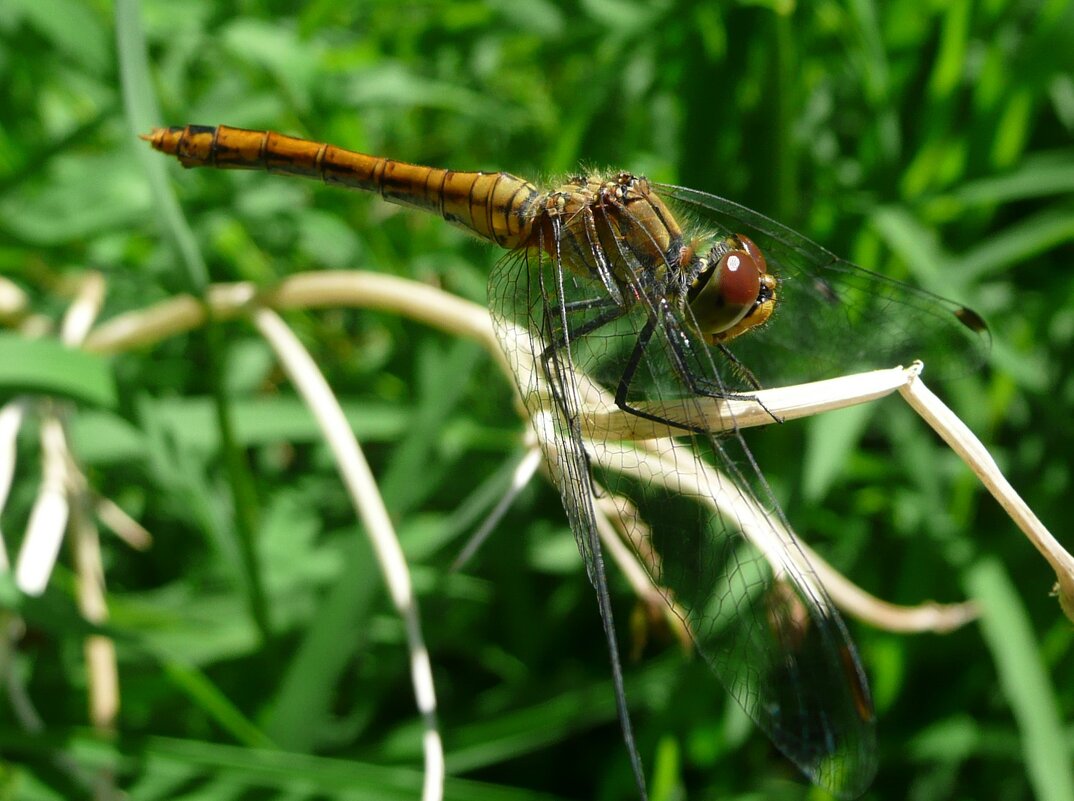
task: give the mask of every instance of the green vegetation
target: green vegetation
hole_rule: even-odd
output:
[[[414,279],[484,304],[486,276],[498,253],[438,220],[322,185],[257,174],[181,170],[135,137],[155,125],[198,123],[276,129],[414,162],[543,178],[587,167],[623,169],[733,198],[786,223],[858,263],[968,303],[990,321],[995,345],[986,369],[938,388],[987,445],[1031,507],[1067,544],[1074,427],[1074,4],[1068,0],[720,2],[597,0],[444,0],[269,3],[6,0],[0,6],[0,276],[27,296],[23,312],[0,290],[0,405],[24,391],[52,393],[93,492],[116,502],[152,534],[152,548],[139,552],[101,529],[108,621],[91,626],[79,611],[79,557],[66,546],[44,596],[30,599],[1,584],[0,799],[105,798],[112,782],[135,799],[416,799],[423,767],[404,631],[322,438],[261,336],[247,320],[230,318],[111,356],[65,353],[29,338],[26,311],[58,324],[87,270],[104,276],[102,321],[217,282],[251,281],[261,286],[310,270],[362,269]],[[470,565],[455,574],[448,568],[499,493],[526,432],[500,370],[480,346],[390,313],[337,307],[284,315],[336,391],[369,459],[409,561],[435,677],[452,800],[630,799],[634,789],[618,726],[596,605],[555,491],[538,475]],[[949,635],[901,635],[851,623],[877,700],[880,770],[870,799],[1072,798],[1074,632],[1049,593],[1053,575],[968,471],[897,398],[866,409],[755,432],[749,441],[797,531],[859,585],[898,604],[979,598],[987,618]],[[741,715],[705,668],[655,630],[643,648],[633,593],[614,567],[610,577],[627,667],[628,691],[653,799],[821,798]],[[25,530],[40,477],[39,415],[31,413],[18,442],[17,473],[0,525],[12,561]],[[115,641],[121,706],[108,735],[91,727],[85,640],[96,631]]]

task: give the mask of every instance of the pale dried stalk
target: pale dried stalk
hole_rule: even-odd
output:
[[[16,584],[25,594],[36,595],[43,593],[54,568],[64,534],[70,522],[78,577],[78,602],[85,619],[98,624],[107,621],[103,567],[96,527],[93,521],[90,491],[70,452],[63,424],[63,406],[43,401],[40,406],[43,479],[33,506],[15,571]],[[111,729],[119,706],[118,673],[114,645],[109,638],[91,634],[84,643],[87,666],[88,703],[91,722],[99,729]],[[60,339],[69,347],[79,347],[95,321],[104,298],[105,283],[100,273],[89,273],[80,280],[76,296],[67,310],[60,327]],[[9,405],[0,416],[4,418],[0,427],[0,509],[4,504],[14,468],[14,436],[29,404],[28,398],[18,407]],[[46,334],[52,328],[51,321],[39,325],[18,306],[23,335]],[[111,785],[111,776],[103,773],[97,777],[98,786],[107,790]]]
[[[152,546],[153,541],[151,533],[112,500],[105,497],[98,497],[96,501],[95,514],[100,521],[120,539],[133,549],[140,551],[148,550]]]
[[[732,430],[773,424],[775,415],[780,421],[793,420],[879,399],[905,386],[911,377],[902,366],[849,375],[810,383],[741,394],[749,398],[729,400],[706,397],[680,401],[636,403],[637,409],[674,421],[690,421],[691,426],[719,433]],[[667,424],[649,420],[615,407],[613,402],[611,408],[591,410],[584,416],[584,425],[589,436],[595,439],[629,439],[636,440],[660,438],[676,433]]]
[[[805,543],[789,533],[778,516],[770,515],[741,493],[729,479],[709,464],[695,457],[691,449],[678,440],[667,439],[659,441],[650,440],[595,450],[596,461],[608,469],[629,473],[643,480],[660,483],[670,489],[684,492],[713,509],[725,519],[735,521],[745,538],[761,551],[774,570],[777,580],[791,571],[815,598],[820,598],[820,589],[812,584],[814,576],[841,610],[878,628],[905,633],[927,631],[946,632],[972,621],[978,614],[974,603],[943,605],[931,603],[910,607],[891,604],[866,592],[833,568]]]
[[[39,596],[44,592],[57,558],[69,515],[69,505],[66,491],[67,475],[67,461],[62,426],[54,416],[42,419],[40,435],[42,458],[42,481],[31,511],[23,542],[16,561],[15,574],[16,586],[26,595]]]
[[[88,487],[82,486],[77,493],[77,500],[72,507],[70,525],[74,548],[76,571],[79,577],[78,596],[80,611],[87,621],[101,625],[109,618],[105,594],[105,577],[101,555],[98,529],[93,520],[91,507],[86,502],[89,498]],[[118,671],[114,642],[106,636],[93,634],[86,637],[84,651],[87,667],[90,719],[93,726],[100,730],[110,730],[114,725],[120,703]]]
[[[30,595],[40,595],[46,587],[57,557],[70,510],[70,502],[67,495],[70,457],[58,412],[53,405],[43,413],[41,435],[43,474],[41,486],[33,507],[16,567],[16,582],[20,589]],[[61,329],[61,339],[69,346],[80,345],[97,315],[103,299],[104,283],[99,274],[90,273],[81,284],[77,296],[66,313]],[[14,459],[7,440],[4,453],[0,457],[0,485],[5,474],[9,483]]]
[[[0,514],[2,514],[8,498],[15,470],[17,454],[16,447],[18,434],[29,408],[29,399],[24,397],[16,397],[0,408]],[[0,572],[7,572],[10,568],[10,562],[1,529],[0,530]]]
[[[771,423],[774,417],[787,420],[875,400],[897,390],[920,415],[970,467],[1011,518],[1056,572],[1055,592],[1065,615],[1074,621],[1074,559],[1048,531],[1005,478],[985,447],[961,420],[929,390],[921,379],[922,364],[916,363],[910,367],[875,371],[790,387],[747,393],[757,400],[722,400],[710,398],[678,403],[637,404],[646,411],[676,420],[688,420],[715,433]],[[962,625],[975,617],[978,609],[971,603],[951,605],[928,604],[907,611],[860,592],[803,543],[798,542],[838,605],[850,614],[890,630],[911,631],[926,629],[945,631]],[[614,408],[595,411],[584,418],[595,441],[608,436],[642,440],[675,432],[672,428]]]
[[[252,317],[256,327],[274,349],[285,371],[313,414],[334,456],[344,484],[372,542],[394,605],[404,621],[411,658],[411,674],[418,708],[423,720],[423,743],[425,758],[423,801],[439,801],[442,797],[445,772],[444,757],[436,720],[436,700],[428,652],[423,640],[419,615],[404,554],[367,462],[334,394],[309,354],[282,320],[275,312],[262,308],[254,311]]]
[[[534,443],[529,447],[513,471],[508,489],[503,494],[495,506],[482,523],[478,530],[473,533],[452,563],[450,570],[454,572],[463,568],[477,552],[491,534],[518,497],[519,493],[528,485],[534,474],[539,468],[543,458],[539,447]]]
[[[382,309],[395,312],[443,330],[483,342],[490,351],[495,347],[495,338],[486,308],[424,284],[388,275],[359,271],[306,272],[288,277],[270,289],[259,290],[253,283],[217,284],[210,288],[207,301],[215,320],[232,319],[244,313],[252,302],[281,311],[299,309],[353,307]],[[113,353],[149,345],[203,325],[206,321],[204,305],[190,296],[180,295],[139,310],[121,315],[97,327],[86,340],[86,349],[95,352]]]
[[[402,314],[430,325],[480,342],[511,377],[511,369],[496,341],[486,308],[423,284],[398,277],[360,271],[335,271],[291,276],[272,289],[260,291],[251,283],[214,285],[208,299],[215,319],[228,319],[242,314],[256,299],[279,309],[351,306],[377,309]],[[941,606],[931,604],[915,607],[893,606],[857,588],[811,551],[808,558],[837,605],[855,616],[880,627],[903,631],[944,630],[965,619],[970,611],[967,605]],[[87,338],[85,348],[98,352],[117,352],[151,344],[205,323],[204,306],[189,296],[179,296],[115,318],[96,328]],[[586,418],[595,431],[629,431],[634,424],[640,433],[646,422],[620,411],[602,388],[583,375],[577,375],[578,390],[587,409],[595,410]],[[890,384],[906,384],[905,370],[876,371],[888,377],[864,380],[873,389],[847,392],[854,397],[865,397],[875,390],[881,395],[893,390]],[[522,356],[516,359],[516,369],[532,362],[534,344],[525,330],[513,331],[514,346]],[[792,393],[790,404],[782,401],[775,407],[789,416],[799,407]],[[522,386],[536,385],[538,376],[519,375]],[[765,396],[770,412],[780,396]],[[853,378],[842,386],[856,386],[859,379]],[[715,420],[730,419],[717,413]]]
[[[81,277],[76,297],[66,311],[60,329],[61,340],[70,347],[76,347],[82,344],[99,314],[105,296],[105,281],[99,272],[88,272]]]
[[[694,421],[700,408],[704,425],[716,432],[771,423],[773,416],[786,420],[874,400],[896,390],[968,465],[1056,573],[1055,591],[1064,614],[1074,621],[1074,557],[1063,548],[1011,486],[979,439],[921,380],[922,364],[916,363],[910,367],[876,371],[808,384],[750,393],[757,399],[725,401],[706,397],[695,403],[646,404],[646,410],[673,419]],[[866,610],[886,621],[885,627],[909,630],[921,623],[944,630],[964,624],[977,613],[971,604],[944,607],[937,605],[921,607],[910,618],[901,617],[891,605],[850,595],[839,605],[854,615]],[[645,439],[670,432],[668,428],[617,409],[596,412],[585,419],[596,430],[595,440],[613,433],[617,437]],[[843,579],[811,552],[810,557],[832,595]]]
[[[653,564],[642,565],[642,560],[657,557],[642,539],[648,532],[644,530],[644,521],[631,517],[631,511],[623,508],[632,505],[625,499],[605,491],[601,497],[594,499],[594,520],[603,545],[627,580],[635,594],[645,605],[651,618],[661,617],[684,648],[693,650],[693,640],[686,622],[686,613],[667,590],[660,589],[651,577],[658,574]]]
[[[87,621],[101,625],[108,620],[105,577],[98,529],[94,521],[92,493],[63,436],[62,453],[66,461],[66,487],[71,508],[70,525],[75,557],[75,568],[79,579],[77,592],[80,610]],[[88,635],[84,643],[84,651],[87,667],[90,721],[99,730],[111,730],[119,711],[120,701],[117,659],[114,642],[104,635]],[[105,297],[105,281],[100,273],[90,272],[82,276],[75,299],[66,311],[60,327],[60,339],[71,348],[83,343],[99,313]],[[102,770],[98,777],[102,787],[110,786],[115,780],[108,771]],[[54,418],[63,435],[61,415],[54,411]]]
[[[918,379],[900,389],[901,394],[918,413],[970,467],[993,496],[1055,571],[1057,576],[1055,591],[1061,607],[1068,618],[1074,622],[1074,556],[1067,552],[1045,527],[1009,483],[987,450],[969,428]]]

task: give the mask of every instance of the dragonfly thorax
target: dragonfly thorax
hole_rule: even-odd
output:
[[[538,229],[543,242],[542,247],[572,272],[599,280],[610,290],[614,287],[627,291],[628,295],[658,287],[672,287],[682,276],[678,255],[683,236],[678,222],[653,190],[648,179],[623,172],[611,179],[589,176],[576,176],[547,194],[543,203],[543,220]]]
[[[710,345],[725,342],[768,320],[775,306],[776,279],[768,273],[765,258],[756,244],[744,235],[727,236],[706,249],[702,240],[688,240],[675,217],[646,178],[622,172],[613,179],[576,176],[544,196],[538,229],[542,248],[572,273],[598,280],[619,303],[630,304],[643,295],[651,301],[659,299],[685,310],[699,333]]]

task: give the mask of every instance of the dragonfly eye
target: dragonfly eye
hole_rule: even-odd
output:
[[[699,331],[711,343],[722,343],[766,321],[771,314],[775,296],[775,280],[767,274],[768,266],[760,249],[748,238],[740,235],[731,240],[730,244],[738,243],[739,247],[725,251],[726,245],[714,247],[705,260],[714,265],[702,280],[702,286],[690,299],[690,306]]]
[[[760,273],[767,273],[767,267],[766,260],[760,248],[749,238],[742,234],[736,234],[735,237],[740,244],[742,250],[749,254],[753,259]]]
[[[747,308],[757,300],[761,287],[760,277],[764,270],[749,252],[744,250],[734,250],[723,255],[718,263],[713,280],[719,285],[719,294],[728,306],[746,306]]]

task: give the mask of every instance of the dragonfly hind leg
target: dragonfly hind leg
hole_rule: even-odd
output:
[[[595,297],[587,299],[568,301],[561,304],[550,304],[548,307],[548,313],[558,315],[562,312],[570,313],[593,310],[605,310],[613,308],[619,308],[621,304],[608,297]]]
[[[553,315],[563,320],[563,328],[550,337],[550,341],[542,351],[539,358],[545,375],[551,387],[555,387],[558,382],[554,379],[552,361],[560,350],[569,350],[570,343],[574,340],[579,339],[620,318],[627,312],[626,308],[607,298],[597,298],[585,300],[565,302],[558,306],[549,306],[546,316],[546,326]],[[572,331],[566,324],[567,313],[601,308],[601,314],[587,321]],[[560,408],[566,411],[561,403]]]

